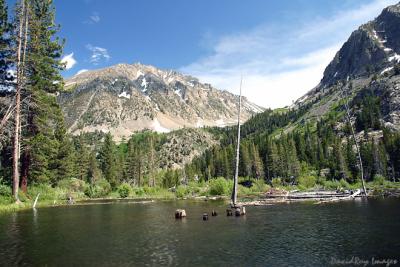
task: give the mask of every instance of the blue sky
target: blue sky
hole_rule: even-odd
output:
[[[377,16],[385,6],[396,3],[396,0],[269,0],[145,0],[55,0],[57,12],[56,21],[62,25],[60,35],[66,38],[67,42],[64,50],[69,69],[63,73],[67,77],[75,74],[81,70],[101,68],[118,63],[130,63],[139,62],[165,69],[174,69],[197,77],[204,82],[208,82],[221,89],[226,89],[237,94],[240,76],[244,76],[243,92],[250,100],[265,107],[281,107],[287,105],[317,85],[324,69],[336,52],[354,29]]]

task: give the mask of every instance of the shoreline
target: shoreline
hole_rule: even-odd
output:
[[[328,195],[334,191],[324,190],[317,191],[313,190],[306,190],[308,191],[296,192],[286,192],[286,194],[282,194],[282,191],[278,193],[261,193],[257,195],[250,195],[240,196],[239,204],[246,206],[267,206],[286,203],[287,204],[303,202],[310,202],[314,204],[319,204],[330,203],[353,200],[357,198],[363,198],[362,196],[350,197],[339,193],[337,197]],[[39,201],[35,209],[49,207],[75,206],[92,205],[97,205],[118,204],[119,201],[128,204],[142,204],[153,203],[157,201],[188,200],[204,201],[215,200],[221,200],[229,202],[229,197],[223,195],[221,196],[189,196],[180,198],[176,197],[139,197],[119,198],[115,197],[91,198],[81,198],[75,199],[73,204],[69,204],[66,200],[45,200]],[[33,201],[19,203],[18,204],[0,205],[0,215],[4,214],[33,209]],[[378,190],[374,189],[369,192],[368,198],[400,198],[400,189],[382,189]],[[308,197],[298,197],[298,195],[306,196]],[[324,194],[330,197],[322,197]]]

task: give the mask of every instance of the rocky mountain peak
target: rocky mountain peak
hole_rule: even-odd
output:
[[[394,64],[400,62],[400,3],[386,8],[382,12],[376,19],[361,26],[351,34],[350,38],[345,43],[325,70],[321,85],[326,87],[335,84],[337,81],[346,79],[349,77],[359,77],[366,76],[376,72],[386,72],[393,68]]]
[[[161,132],[166,132],[185,127],[222,126],[233,124],[237,121],[238,97],[226,91],[221,91],[206,83],[202,83],[196,78],[171,70],[162,70],[152,66],[136,63],[134,64],[118,64],[107,68],[80,73],[66,80],[65,91],[58,98],[65,115],[67,125],[71,133],[90,132],[98,130],[106,132],[112,132],[116,139],[128,136],[137,131],[149,129]],[[243,122],[256,113],[265,110],[243,98],[243,110],[241,118]]]

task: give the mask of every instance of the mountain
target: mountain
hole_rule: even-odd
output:
[[[97,130],[111,133],[117,139],[130,136],[133,132],[148,129],[160,132],[167,132],[185,127],[222,126],[233,124],[237,120],[238,100],[237,96],[226,91],[217,90],[209,84],[201,83],[196,78],[173,71],[161,70],[152,66],[138,64],[120,64],[103,69],[84,72],[67,79],[65,83],[65,91],[58,96],[58,100],[65,115],[65,120],[70,133],[75,134],[82,132],[93,132]],[[243,110],[240,120],[245,121],[255,114],[265,110],[243,98]]]
[[[241,134],[239,176],[262,178],[272,183],[282,184],[300,184],[305,187],[318,183],[323,186],[336,188],[348,183],[356,183],[360,178],[362,173],[366,182],[388,179],[396,182],[400,176],[400,3],[386,8],[377,18],[361,26],[353,32],[326,68],[322,79],[319,84],[289,107],[273,110],[268,110],[256,115],[243,124]],[[205,179],[221,176],[228,178],[232,176],[230,171],[234,169],[234,150],[236,146],[236,130],[234,126],[215,130],[221,137],[218,149],[209,149],[202,155],[194,159],[188,169]],[[352,123],[360,153],[358,155],[348,118],[349,116]],[[363,172],[361,172],[358,160],[359,155],[363,163]]]
[[[400,130],[400,50],[400,2],[398,4],[385,8],[377,18],[361,26],[355,31],[351,35],[338,52],[325,70],[321,83],[298,100],[290,107],[295,109],[308,104],[312,104],[309,111],[302,119],[318,119],[323,117],[331,111],[345,95],[349,95],[353,99],[360,95],[365,90],[369,91],[371,94],[380,98],[381,112],[383,123],[388,127],[395,130]],[[357,114],[361,111],[350,102],[353,114]]]
[[[383,11],[376,19],[359,27],[359,29],[353,32],[348,40],[336,55],[332,62],[328,66],[324,72],[324,76],[321,82],[325,85],[331,85],[341,79],[347,79],[347,77],[367,76],[372,73],[380,72],[383,73],[389,71],[393,66],[393,64],[400,61],[400,3],[386,8]]]

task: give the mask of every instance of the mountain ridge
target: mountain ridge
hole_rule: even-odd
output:
[[[238,106],[237,96],[227,91],[221,91],[206,83],[201,83],[197,78],[171,70],[162,70],[152,66],[138,63],[132,64],[121,63],[113,66],[97,70],[86,71],[68,78],[65,83],[65,91],[58,96],[58,101],[62,107],[69,132],[75,134],[82,132],[109,131],[118,138],[126,137],[137,131],[148,129],[160,132],[167,132],[185,127],[224,126],[236,123]],[[265,109],[250,102],[243,96],[243,106],[241,121],[245,121],[253,115]]]

